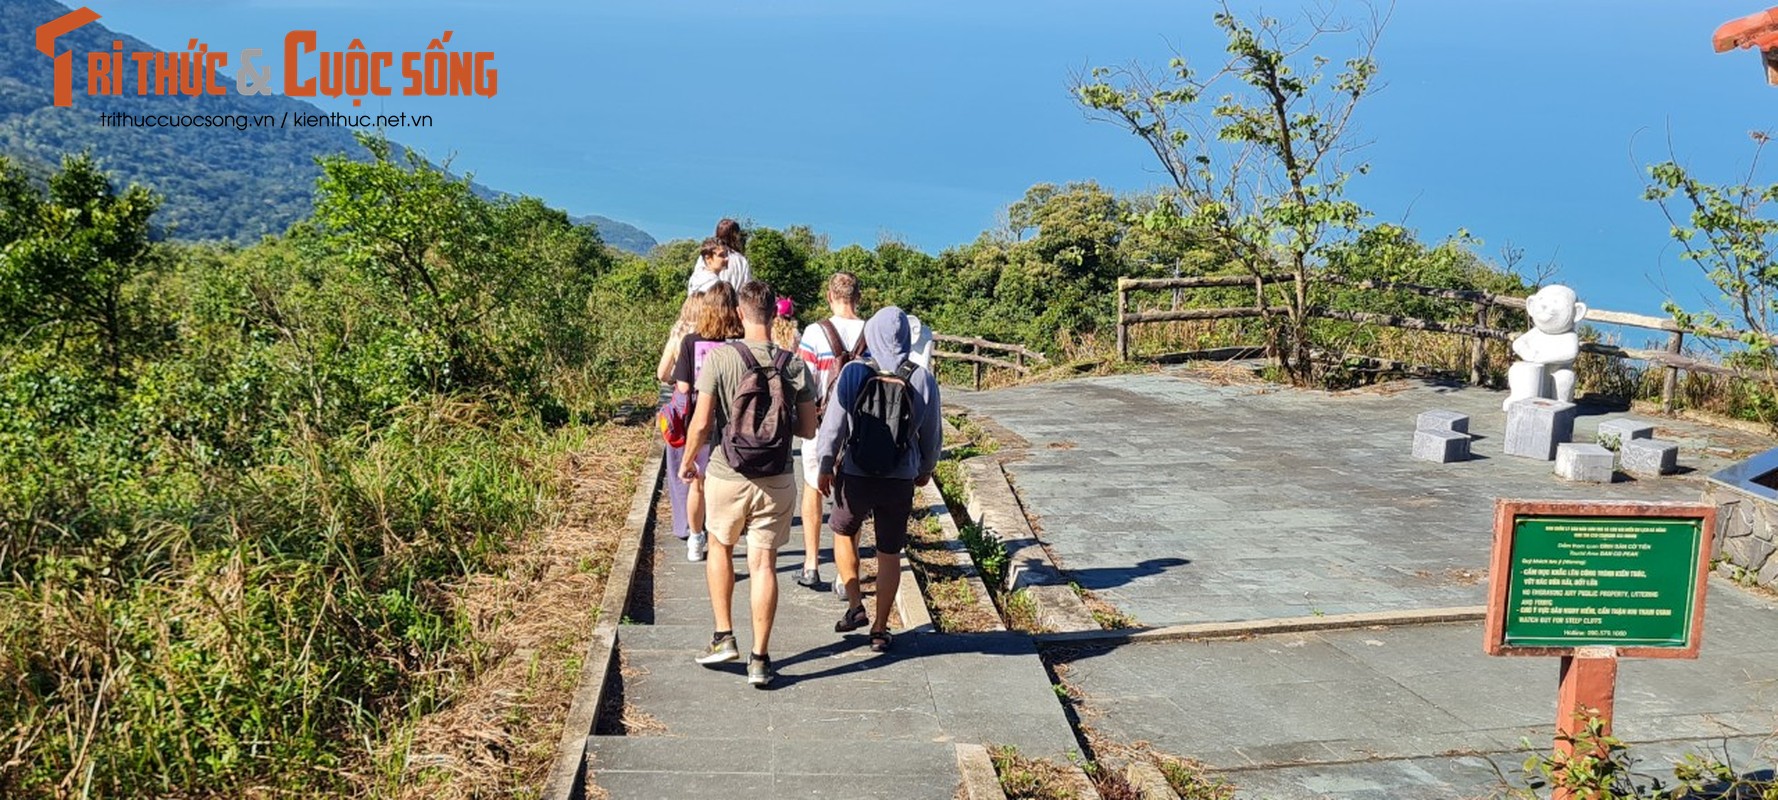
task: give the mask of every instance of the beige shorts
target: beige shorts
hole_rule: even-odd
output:
[[[797,475],[793,472],[764,478],[734,480],[712,477],[706,478],[704,485],[707,531],[714,540],[726,547],[734,547],[745,532],[748,549],[775,551],[788,542],[797,502]]]

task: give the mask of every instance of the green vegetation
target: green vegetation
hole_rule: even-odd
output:
[[[1200,764],[1173,756],[1152,753],[1150,757],[1176,794],[1183,800],[1232,800],[1236,787],[1221,777],[1208,775]]]
[[[965,545],[991,591],[1003,585],[1006,577],[1007,559],[1004,547],[998,539],[984,532],[980,524],[972,522],[959,527],[959,538]]]
[[[1014,746],[991,746],[987,750],[998,775],[1001,787],[1009,800],[1073,800],[1080,797],[1066,768],[1047,760],[1024,757]]]
[[[1757,381],[1709,376],[1700,382],[1688,373],[1688,383],[1703,383],[1713,390],[1700,398],[1724,406],[1734,415],[1778,426],[1778,352],[1773,351],[1778,331],[1778,272],[1771,269],[1778,251],[1778,219],[1761,215],[1767,203],[1778,199],[1778,184],[1758,185],[1752,168],[1739,183],[1713,184],[1699,179],[1674,160],[1650,166],[1644,198],[1658,204],[1670,223],[1671,236],[1680,247],[1680,259],[1693,263],[1720,291],[1726,313],[1713,304],[1690,311],[1669,300],[1665,309],[1683,326],[1742,332],[1736,342],[1699,338],[1694,339],[1716,350],[1726,363],[1740,368]],[[1755,132],[1753,164],[1771,139],[1767,133]],[[1689,400],[1698,394],[1694,385],[1686,393]]]
[[[1159,198],[1146,220],[1155,228],[1188,231],[1204,239],[1221,260],[1255,276],[1286,272],[1292,278],[1285,291],[1274,294],[1285,313],[1274,317],[1271,344],[1284,371],[1297,383],[1307,383],[1312,373],[1310,328],[1312,273],[1321,269],[1329,246],[1356,235],[1368,212],[1344,195],[1347,182],[1369,166],[1340,163],[1354,148],[1350,130],[1358,105],[1373,92],[1377,66],[1372,54],[1382,21],[1358,31],[1357,55],[1346,60],[1341,71],[1329,77],[1318,39],[1351,30],[1325,13],[1310,14],[1300,27],[1264,17],[1254,26],[1224,9],[1212,18],[1227,38],[1227,59],[1205,71],[1195,70],[1183,57],[1174,57],[1164,78],[1152,76],[1139,67],[1127,69],[1096,68],[1072,87],[1081,106],[1128,129],[1151,148],[1175,186]]]
[[[1566,792],[1568,796],[1616,800],[1665,800],[1669,798],[1747,798],[1751,800],[1771,800],[1778,797],[1778,785],[1769,769],[1745,774],[1731,765],[1708,755],[1688,754],[1671,768],[1672,780],[1636,771],[1636,759],[1622,740],[1606,733],[1603,721],[1596,717],[1581,718],[1576,733],[1557,737],[1564,748],[1549,753],[1535,752],[1526,759],[1523,768],[1530,785],[1509,790],[1508,796],[1531,800]],[[1530,750],[1529,740],[1521,743]]]
[[[680,263],[665,268],[635,257],[616,262],[594,232],[533,200],[484,200],[470,186],[378,140],[364,139],[370,160],[322,159],[312,217],[250,248],[153,244],[150,229],[161,198],[136,185],[119,191],[89,157],[70,158],[45,182],[0,159],[0,592],[0,729],[12,758],[0,764],[0,794],[9,797],[361,793],[389,789],[403,776],[405,728],[446,703],[486,662],[457,593],[552,512],[558,463],[628,401],[653,399],[651,364],[677,307]]]

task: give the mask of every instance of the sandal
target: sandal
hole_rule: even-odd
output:
[[[871,651],[880,653],[886,652],[890,649],[894,636],[887,630],[880,631],[871,631],[869,638]]]
[[[867,612],[862,605],[848,610],[841,620],[834,625],[835,632],[842,633],[856,630],[869,624],[869,620]]]

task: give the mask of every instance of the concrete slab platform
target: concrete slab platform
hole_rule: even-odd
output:
[[[1182,372],[1111,376],[946,397],[948,403],[982,414],[1025,440],[1028,450],[1005,467],[1064,570],[1147,625],[1476,605],[1483,600],[1494,498],[1696,500],[1705,475],[1729,462],[1706,445],[1749,451],[1770,446],[1762,437],[1678,421],[1661,421],[1662,438],[1681,442],[1682,474],[1603,485],[1566,483],[1551,473],[1549,463],[1503,456],[1506,418],[1497,392],[1414,381],[1340,394],[1268,385],[1220,385]],[[1470,415],[1471,460],[1450,465],[1416,461],[1402,444],[1404,421],[1433,408]],[[1622,416],[1621,410],[1583,405],[1577,409],[1574,439],[1592,442],[1599,420]],[[1047,447],[1066,440],[1075,448]]]
[[[1481,623],[1450,624],[1266,636],[1240,641],[1154,643],[1057,651],[1066,680],[1083,694],[1095,729],[1117,742],[1147,741],[1163,752],[1199,758],[1242,787],[1241,797],[1484,797],[1497,780],[1485,759],[1472,763],[1452,755],[1508,754],[1501,764],[1517,769],[1521,739],[1547,744],[1553,736],[1558,663],[1552,658],[1485,656]],[[1616,734],[1631,743],[1665,743],[1651,748],[1633,746],[1633,753],[1701,750],[1729,739],[1765,740],[1778,726],[1778,602],[1716,579],[1707,598],[1704,646],[1698,660],[1624,660],[1619,669]],[[1775,764],[1770,754],[1758,768]]]

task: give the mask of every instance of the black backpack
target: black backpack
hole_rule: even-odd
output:
[[[786,372],[791,356],[789,351],[777,349],[770,366],[762,366],[749,346],[739,341],[730,341],[743,360],[746,372],[730,401],[728,420],[722,435],[722,445],[726,462],[740,475],[750,478],[775,476],[787,471],[791,462],[791,445],[794,426],[792,407],[794,396]]]
[[[888,475],[899,466],[909,446],[915,424],[909,379],[918,367],[908,358],[893,372],[883,372],[872,359],[861,362],[873,372],[860,387],[851,407],[850,434],[845,447],[844,460],[858,473],[878,477]]]

